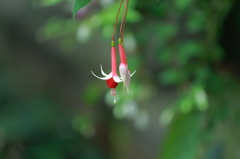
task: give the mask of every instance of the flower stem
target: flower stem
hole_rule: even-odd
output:
[[[124,11],[122,17],[121,25],[120,30],[120,36],[119,36],[122,40],[122,44],[123,42],[124,32],[126,23],[126,19],[128,11],[128,6],[129,0],[126,0],[124,6]]]
[[[115,23],[114,25],[114,29],[112,37],[112,41],[114,41],[114,39],[116,32],[116,26],[118,21],[118,17],[120,12],[120,10],[122,6],[122,4],[124,0],[121,0],[120,5],[118,9],[118,10]]]

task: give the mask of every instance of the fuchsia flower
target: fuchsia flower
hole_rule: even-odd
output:
[[[120,81],[121,83],[122,81],[119,77],[117,73],[116,66],[116,50],[114,46],[114,44],[112,41],[111,55],[112,71],[108,74],[107,74],[103,71],[102,66],[100,66],[102,75],[106,77],[99,77],[96,75],[91,71],[94,76],[100,79],[105,80],[106,80],[106,82],[109,88],[112,88],[111,92],[111,96],[112,95],[116,96],[116,91],[115,89]],[[114,103],[116,103],[116,100],[114,96]]]
[[[111,59],[112,67],[112,71],[108,74],[106,74],[103,70],[101,65],[100,69],[101,67],[101,72],[104,77],[99,77],[96,75],[91,71],[94,76],[100,79],[105,80],[109,88],[111,88],[111,95],[114,95],[114,103],[116,103],[116,88],[118,85],[118,83],[123,82],[124,86],[127,90],[128,94],[129,92],[130,80],[131,76],[137,71],[134,71],[131,75],[129,70],[128,67],[125,50],[124,51],[123,42],[124,30],[126,22],[126,18],[128,9],[128,6],[129,0],[125,0],[121,0],[120,7],[119,7],[116,19],[114,26],[114,29],[112,38]],[[123,14],[122,15],[122,19],[120,29],[118,45],[119,49],[120,61],[119,70],[121,78],[118,75],[116,70],[116,66],[117,62],[116,61],[116,50],[114,46],[114,37],[116,32],[116,28],[118,17],[122,4],[125,1]]]
[[[119,43],[118,48],[119,46],[120,61],[121,61],[119,66],[119,70],[121,78],[124,84],[124,87],[126,87],[128,94],[129,92],[130,80],[131,76],[137,71],[135,71],[131,74],[130,75],[130,70],[128,68],[126,56],[125,50],[122,43],[121,44],[121,39],[119,39]]]

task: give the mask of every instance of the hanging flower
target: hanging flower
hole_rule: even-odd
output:
[[[100,69],[101,67],[101,72],[104,77],[99,77],[92,72],[93,75],[98,78],[104,80],[106,80],[108,87],[112,89],[110,94],[114,96],[114,103],[116,103],[116,88],[118,84],[118,83],[122,82],[124,83],[124,87],[126,88],[128,93],[129,93],[129,89],[131,77],[136,71],[135,71],[131,74],[129,69],[128,68],[125,50],[124,51],[123,42],[124,32],[126,21],[129,0],[121,0],[121,1],[116,18],[115,25],[114,23],[114,28],[112,38],[111,58],[112,66],[112,71],[108,74],[106,74],[103,70],[101,65]],[[116,27],[120,10],[122,6],[122,5],[124,1],[124,11],[123,11],[121,23],[120,28],[118,45],[119,49],[120,61],[119,70],[121,78],[118,75],[116,69],[116,63],[117,65],[116,58],[116,50],[114,46],[114,39],[116,32]]]
[[[114,44],[112,41],[111,53],[111,57],[112,71],[108,74],[107,74],[103,71],[102,66],[100,66],[102,75],[106,77],[100,77],[96,75],[91,71],[94,76],[102,80],[106,80],[106,82],[108,86],[108,87],[112,89],[111,91],[111,95],[115,96],[114,97],[114,103],[116,103],[116,97],[115,99],[116,94],[116,90],[115,89],[120,81],[121,83],[122,81],[119,77],[117,73],[116,66],[116,50],[114,46]]]
[[[121,44],[121,39],[119,39],[119,43],[118,48],[119,46],[120,61],[119,70],[121,78],[124,84],[124,86],[127,90],[128,94],[129,93],[129,89],[131,77],[136,71],[134,71],[131,75],[129,68],[128,70],[128,66],[126,56],[125,50],[122,43]]]

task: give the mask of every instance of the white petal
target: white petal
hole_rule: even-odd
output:
[[[128,70],[128,66],[124,64],[120,64],[119,67],[119,69],[120,75],[123,81],[125,81],[125,79],[127,75]]]
[[[102,66],[101,64],[100,66],[102,75],[107,76],[107,74],[103,71]]]
[[[130,76],[130,71],[128,71],[128,73],[126,77],[125,84],[125,86],[127,90],[128,94],[129,94],[129,89],[131,77]]]
[[[128,95],[129,93],[129,88],[127,87],[126,87]]]
[[[117,76],[113,76],[114,81],[118,83],[123,81]]]
[[[130,75],[131,77],[135,74],[136,70]]]
[[[111,73],[108,75],[104,77],[99,77],[96,75],[91,71],[91,72],[95,77],[100,79],[103,80],[107,80],[111,78],[112,77],[112,73]]]

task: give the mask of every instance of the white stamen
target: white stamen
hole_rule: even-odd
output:
[[[116,96],[116,92],[114,87],[113,89],[112,87],[111,92],[110,94]]]
[[[114,104],[116,104],[116,90],[117,89],[113,88],[112,87],[111,92],[110,94],[114,96]]]

